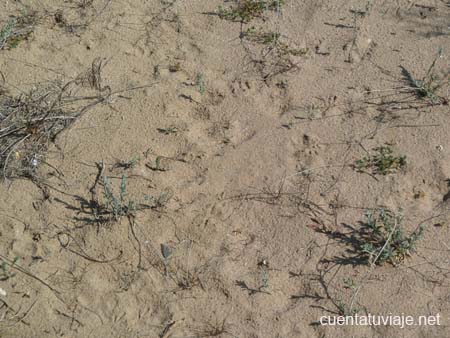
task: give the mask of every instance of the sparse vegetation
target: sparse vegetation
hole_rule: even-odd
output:
[[[220,320],[217,319],[212,322],[207,323],[201,328],[195,330],[195,333],[197,337],[201,338],[216,337],[223,336],[229,334],[227,327],[226,319]]]
[[[15,19],[11,19],[1,28],[0,33],[0,48],[2,49],[9,44],[10,44],[9,41],[11,38],[13,34],[13,32],[12,31],[16,24],[16,20]]]
[[[271,294],[265,289],[269,288],[269,264],[266,259],[262,259],[257,264],[259,272],[258,285],[257,287],[251,287],[246,281],[242,280],[236,280],[235,285],[248,292],[249,295],[253,295],[259,293]]]
[[[396,266],[401,262],[415,250],[416,243],[422,238],[425,229],[424,225],[417,226],[419,227],[408,235],[404,235],[404,230],[402,224],[403,218],[384,208],[377,209],[365,212],[365,220],[360,222],[359,226],[355,226],[345,225],[351,232],[331,231],[323,229],[318,229],[317,231],[325,234],[331,238],[337,240],[347,246],[346,255],[322,260],[325,262],[332,262],[344,265],[381,265],[386,262]],[[353,288],[354,284],[347,280],[346,285],[347,288]]]
[[[439,74],[436,69],[437,60],[442,57],[442,49],[440,49],[425,75],[422,79],[416,79],[405,67],[401,67],[403,76],[408,85],[409,85],[418,98],[429,101],[432,104],[448,104],[448,91],[447,96],[440,91],[446,87],[447,91],[450,87],[450,70]]]
[[[385,175],[393,173],[402,168],[406,165],[406,156],[399,156],[395,155],[393,149],[388,146],[382,146],[374,149],[375,153],[364,157],[361,159],[356,161],[354,165],[355,169],[361,172],[368,171],[373,174]]]
[[[267,260],[266,259],[262,259],[258,264],[261,274],[261,284],[260,289],[267,289],[269,286],[269,264]]]
[[[15,276],[15,273],[11,271],[11,267],[15,265],[18,261],[19,259],[20,258],[16,256],[12,261],[13,262],[8,262],[4,260],[1,260],[0,267],[0,281],[5,281]]]
[[[56,83],[52,85],[33,89],[26,93],[15,96],[6,93],[0,96],[1,113],[0,118],[0,164],[5,178],[18,177],[36,177],[36,171],[42,162],[44,154],[50,142],[78,116],[82,111],[68,105],[70,94],[66,90],[69,86]]]
[[[378,264],[389,263],[395,266],[402,261],[414,251],[417,241],[421,239],[424,232],[425,226],[421,225],[408,236],[404,235],[402,227],[402,217],[395,215],[391,212],[383,209],[373,212],[366,212],[365,216],[366,220],[362,224],[361,235],[362,239],[359,248],[366,257],[369,264]]]
[[[267,32],[252,28],[241,33],[241,37],[244,42],[248,42],[250,45],[245,47],[254,64],[261,74],[264,80],[279,74],[285,73],[298,68],[296,58],[306,55],[308,52],[308,48],[293,48],[290,43],[277,32]],[[249,51],[253,48],[256,43],[255,49],[258,50],[257,54]]]
[[[343,299],[339,298],[335,301],[336,308],[337,306],[338,311],[341,316],[353,316],[357,314],[357,313],[361,310],[356,308],[352,309]]]
[[[163,172],[168,170],[167,166],[163,165],[162,163],[163,157],[161,156],[157,156],[154,162],[150,162],[146,164],[146,167],[152,170],[152,171],[156,171]]]
[[[98,20],[100,16],[107,8],[111,2],[110,0],[103,0],[99,1],[89,0],[69,0],[66,2],[70,2],[70,6],[66,6],[62,9],[59,9],[54,12],[53,17],[54,22],[62,29],[69,34],[79,34],[88,29],[89,26]]]
[[[226,20],[247,23],[251,22],[254,18],[264,18],[265,11],[279,11],[281,7],[284,3],[284,0],[271,0],[267,1],[263,0],[244,0],[240,1],[236,1],[235,5],[227,8],[219,7],[218,12],[219,17]]]
[[[166,192],[162,192],[157,196],[146,195],[144,198],[146,200],[150,207],[156,209],[164,207],[170,199],[171,197],[170,193],[165,191]]]
[[[118,193],[116,193],[110,183],[109,179],[105,175],[101,175],[101,182],[103,187],[104,203],[104,208],[102,208],[102,214],[109,214],[113,220],[118,220],[122,217],[134,217],[137,211],[144,209],[155,209],[164,207],[170,199],[171,197],[170,193],[166,191],[161,192],[158,196],[145,195],[143,199],[147,202],[144,204],[139,203],[129,198],[127,191],[127,176],[121,175],[120,184],[118,188]]]
[[[126,179],[125,175],[122,175],[119,190],[119,195],[115,194],[106,176],[103,175],[101,179],[103,185],[106,210],[110,212],[114,220],[119,220],[123,216],[132,216],[137,208],[137,204],[132,200],[128,199],[126,189]]]
[[[165,135],[176,134],[178,132],[178,128],[173,126],[165,128],[157,128],[158,132],[159,132]]]
[[[279,39],[281,35],[279,34],[281,33],[273,32],[266,32],[259,30],[258,30],[253,26],[242,32],[241,36],[247,40],[252,42],[259,43],[265,45],[276,43]]]
[[[120,160],[115,162],[111,169],[113,170],[116,169],[121,169],[125,170],[133,168],[137,165],[140,160],[140,158],[139,156],[135,156],[128,160]]]
[[[13,0],[1,2],[0,27],[0,337],[136,337],[183,338],[233,337],[284,338],[302,335],[347,337],[352,334],[413,334],[448,336],[448,326],[399,329],[393,322],[359,330],[352,324],[337,331],[322,322],[323,317],[355,316],[379,313],[419,315],[440,311],[449,318],[447,302],[450,195],[447,134],[449,127],[450,70],[448,50],[435,54],[435,48],[448,37],[448,0],[384,2],[365,1],[225,0],[215,2],[171,0],[130,1],[94,0],[34,1]]]
[[[249,43],[249,45],[243,45],[253,64],[261,74],[265,81],[272,77],[279,74],[285,73],[297,68],[297,62],[293,57],[303,56],[308,53],[308,48],[295,48],[291,47],[291,43],[286,42],[287,38],[282,38],[281,32],[264,31],[264,29],[253,26],[245,29],[245,24],[248,24],[255,19],[265,19],[268,12],[280,12],[282,6],[285,4],[285,0],[273,0],[269,1],[255,0],[245,0],[241,1],[234,1],[234,4],[226,8],[220,7],[216,14],[221,18],[227,20],[241,23],[241,30],[240,37],[241,41]],[[256,45],[257,50],[256,53],[252,49]]]
[[[198,92],[202,95],[205,93],[205,84],[203,76],[203,74],[199,73],[198,73],[196,77],[195,84],[196,87]]]
[[[83,9],[85,9],[89,7],[93,6],[93,4],[94,0],[75,0],[74,2],[76,7]]]
[[[76,80],[65,83],[56,80],[48,85],[35,86],[28,92],[23,92],[18,95],[13,95],[6,91],[0,94],[0,165],[3,171],[3,178],[27,177],[33,179],[37,178],[37,169],[42,163],[46,163],[44,159],[49,143],[53,141],[61,131],[70,126],[72,122],[84,112],[99,103],[104,102],[105,97],[99,92],[94,96],[84,98],[75,96],[72,91],[80,88],[80,82]]]
[[[189,269],[178,268],[176,272],[170,273],[171,277],[176,283],[178,288],[182,290],[191,290],[192,288],[199,287],[203,289],[203,283],[202,285],[201,275],[203,272],[203,267],[200,267],[189,270]]]
[[[29,11],[22,11],[20,15],[10,17],[8,21],[1,26],[0,27],[0,50],[5,49],[12,49],[17,47],[21,42],[30,38],[35,28],[37,20],[36,12]]]
[[[344,288],[349,289],[354,289],[356,288],[355,281],[351,278],[346,278],[343,280],[344,284]]]
[[[247,41],[263,45],[268,46],[267,52],[272,52],[277,55],[280,59],[289,55],[295,56],[299,56],[304,55],[308,53],[308,49],[291,48],[287,43],[283,42],[281,38],[281,34],[277,32],[267,32],[256,29],[254,26],[242,32],[241,37]]]
[[[46,152],[50,143],[55,141],[58,135],[72,124],[81,115],[99,104],[112,104],[113,98],[124,92],[127,92],[147,86],[129,88],[121,91],[112,92],[110,87],[103,85],[101,73],[105,62],[98,57],[93,62],[89,70],[83,73],[73,80],[66,82],[55,80],[47,84],[37,84],[27,91],[23,91],[16,95],[7,90],[0,91],[0,168],[5,179],[23,177],[38,181],[38,170],[43,164],[51,168],[58,174],[58,170],[45,161]]]

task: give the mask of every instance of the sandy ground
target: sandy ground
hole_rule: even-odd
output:
[[[5,178],[0,186],[0,292],[0,337],[158,337],[162,338],[229,337],[244,338],[347,337],[450,337],[448,183],[450,176],[450,119],[448,103],[449,81],[436,91],[436,97],[424,95],[408,80],[407,69],[412,79],[423,79],[435,59],[433,74],[444,74],[450,67],[450,6],[448,1],[430,0],[362,1],[290,0],[248,23],[234,22],[216,15],[219,7],[234,7],[234,1],[210,0],[4,1],[0,5],[0,21],[4,27],[10,17],[33,13],[37,18],[31,34],[14,46],[0,50],[0,94],[15,96],[55,82],[70,82],[104,60],[97,95],[105,100],[96,103],[47,144],[46,152],[37,156],[33,178]],[[358,245],[365,212],[382,208],[403,216],[401,226],[406,236],[423,223],[426,229],[414,249],[391,262],[371,261]],[[441,316],[440,326],[331,326],[319,324],[320,316],[357,314]],[[384,144],[406,157],[406,165],[388,174],[355,170],[354,163]],[[126,183],[126,200],[141,206],[124,211],[117,219],[96,213],[106,202],[105,179],[117,197],[121,183]],[[251,28],[278,33],[281,43],[254,41],[245,34]]]

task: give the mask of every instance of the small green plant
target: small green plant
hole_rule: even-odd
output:
[[[251,42],[257,43],[265,45],[268,45],[276,43],[279,39],[281,35],[280,33],[274,32],[266,32],[259,30],[258,30],[253,26],[246,30],[241,33],[241,37]]]
[[[129,160],[118,160],[112,167],[112,169],[122,169],[126,170],[132,168],[133,168],[137,165],[140,160],[140,158],[139,156],[135,156]]]
[[[212,321],[212,322],[207,323],[202,327],[194,330],[195,335],[194,336],[199,338],[216,337],[220,337],[231,336],[231,335],[228,330],[228,326],[226,322],[226,318],[221,320],[217,318]]]
[[[284,5],[285,0],[241,0],[234,6],[229,8],[219,7],[218,12],[219,17],[226,20],[247,23],[251,22],[254,18],[263,18],[266,11],[279,11],[281,6]]]
[[[222,19],[241,23],[241,30],[240,37],[241,41],[261,45],[259,46],[244,46],[255,68],[262,76],[265,82],[271,77],[297,69],[299,61],[297,57],[302,56],[308,53],[308,48],[292,48],[290,42],[286,42],[287,38],[282,38],[282,35],[278,32],[265,31],[259,28],[252,27],[245,29],[245,25],[256,19],[266,20],[266,15],[270,12],[280,12],[281,8],[285,3],[285,0],[233,0],[233,5],[226,8],[220,6],[216,14]],[[248,47],[256,47],[258,51],[253,51]]]
[[[343,280],[344,284],[344,288],[349,289],[355,289],[356,287],[355,281],[351,278],[346,278]]]
[[[366,156],[361,159],[356,161],[354,165],[355,169],[362,172],[369,170],[372,174],[376,174],[385,175],[393,173],[400,169],[406,165],[406,156],[398,156],[394,155],[394,152],[391,147],[387,146],[382,146],[380,147],[374,148],[375,154],[370,155]]]
[[[195,84],[196,87],[199,93],[202,95],[205,93],[205,84],[203,76],[203,74],[199,73],[198,73],[196,77]]]
[[[16,20],[15,18],[11,18],[0,30],[0,49],[3,49],[4,47],[9,45],[9,42],[13,35],[13,30],[16,24]]]
[[[35,12],[22,11],[19,16],[12,16],[0,29],[0,50],[5,49],[12,49],[17,47],[19,43],[23,41],[28,39],[34,31],[34,27],[37,21]]]
[[[106,208],[111,214],[114,220],[118,220],[123,216],[131,216],[136,210],[136,206],[135,202],[127,199],[126,186],[126,179],[125,175],[122,175],[119,190],[119,196],[115,195],[112,189],[106,176],[102,175],[102,180],[104,191],[104,195],[106,203]]]
[[[163,172],[168,170],[168,168],[161,163],[163,158],[164,157],[158,156],[157,156],[153,164],[152,162],[146,164],[147,167],[153,171],[158,171]]]
[[[308,52],[308,48],[296,48],[292,47],[287,39],[282,37],[281,33],[258,29],[253,26],[241,32],[240,38],[244,41],[258,45],[260,57],[255,58],[253,55],[251,57],[256,67],[262,72],[265,79],[274,75],[284,73],[297,68],[297,62],[294,57],[305,56]]]
[[[303,56],[305,55],[310,51],[306,48],[294,48],[290,47],[287,43],[283,42],[279,38],[274,41],[274,42],[271,48],[275,53],[280,61],[287,65],[291,62],[289,58],[289,56]]]
[[[265,289],[269,288],[269,264],[267,260],[266,259],[262,259],[258,264],[261,274],[261,284],[259,288],[262,289],[264,288]]]
[[[176,134],[178,132],[178,128],[173,126],[165,128],[157,128],[157,131],[165,135]]]
[[[170,193],[166,192],[162,192],[157,196],[145,195],[144,198],[149,204],[150,208],[155,209],[161,208],[165,206],[170,199],[171,197]]]
[[[336,306],[341,316],[353,316],[357,314],[362,309],[357,308],[351,309],[349,305],[341,298],[338,298],[335,302],[335,306]]]
[[[378,264],[389,263],[395,266],[402,261],[413,252],[417,241],[422,238],[424,232],[425,226],[421,225],[408,236],[404,235],[401,225],[402,220],[401,216],[395,215],[386,209],[381,209],[375,212],[366,211],[365,215],[366,219],[362,224],[362,238],[358,249],[365,255],[369,264]]]
[[[17,256],[13,259],[12,264],[10,264],[3,260],[0,265],[0,281],[5,281],[15,276],[15,273],[11,272],[11,267],[15,265],[19,259]]]
[[[439,50],[435,58],[431,64],[426,74],[422,79],[418,79],[414,78],[412,74],[408,70],[401,66],[403,76],[408,85],[410,86],[418,98],[422,99],[427,100],[433,104],[437,104],[448,103],[448,99],[439,94],[439,92],[444,86],[449,87],[450,85],[450,71],[445,72],[439,75],[435,70],[438,59],[442,57],[442,49]]]

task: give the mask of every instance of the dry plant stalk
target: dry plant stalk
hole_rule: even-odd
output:
[[[45,85],[36,85],[30,90],[17,95],[10,94],[5,90],[0,92],[0,167],[2,175],[6,179],[22,177],[37,179],[37,169],[41,163],[45,163],[45,154],[51,142],[55,141],[57,135],[67,128],[82,114],[99,103],[109,103],[112,94],[109,87],[103,87],[101,81],[101,72],[105,62],[100,59],[95,59],[90,70],[77,78],[65,83],[57,80]]]

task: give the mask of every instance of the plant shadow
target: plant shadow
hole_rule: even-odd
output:
[[[316,231],[325,235],[329,238],[337,242],[346,246],[346,248],[343,254],[339,256],[335,256],[331,258],[323,258],[321,263],[334,263],[340,265],[351,265],[353,266],[368,265],[370,256],[364,249],[365,244],[371,241],[371,233],[365,230],[365,223],[360,221],[358,227],[349,224],[343,223],[341,225],[347,232],[323,229],[317,229]]]

